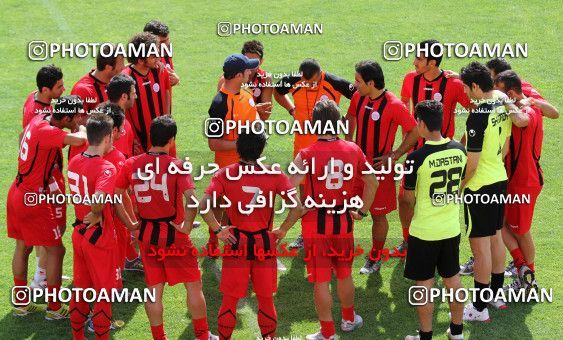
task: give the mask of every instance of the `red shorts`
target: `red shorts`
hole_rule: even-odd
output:
[[[384,175],[384,179],[378,181],[379,184],[375,195],[374,200],[370,208],[370,213],[376,216],[383,216],[388,214],[393,211],[397,209],[397,198],[395,181],[393,178],[394,173]],[[354,191],[356,195],[362,196],[363,188],[363,181],[358,181],[355,186]]]
[[[275,256],[261,260],[249,260],[245,258],[229,257],[224,257],[223,260],[220,287],[220,291],[224,294],[240,298],[245,297],[247,294],[249,283],[251,280],[253,291],[260,296],[272,296],[277,290],[277,262]]]
[[[116,216],[114,219],[115,231],[116,229],[117,242],[116,259],[118,265],[123,272],[126,256],[127,248],[131,242],[131,237],[130,232],[120,219]]]
[[[354,251],[354,242],[353,233],[341,235],[304,235],[304,250],[308,279],[309,282],[327,282],[331,281],[333,271],[338,279],[345,279],[351,275],[353,262],[354,257],[349,255]],[[344,256],[336,256],[334,250],[338,253],[344,253]]]
[[[74,287],[87,288],[93,288],[96,290],[104,289],[108,290],[121,287],[121,271],[116,262],[116,247],[102,248],[96,246],[89,242],[88,238],[83,237],[78,231],[76,226],[72,235],[73,253],[73,283]]]
[[[515,203],[505,205],[505,214],[506,222],[511,231],[520,235],[527,233],[531,228],[534,210],[536,202],[542,188],[543,187],[524,187],[509,185],[507,188],[507,194],[514,196],[514,195],[518,195],[522,202],[521,204]],[[529,195],[530,203],[524,203],[522,195]]]
[[[143,242],[139,242],[140,253],[144,268],[145,281],[148,287],[161,283],[167,283],[171,286],[179,283],[196,282],[200,280],[201,276],[196,254],[194,256],[193,250],[197,251],[190,238],[177,238],[172,247],[160,247],[147,244]],[[164,253],[170,250],[175,250],[180,251],[183,253],[175,256],[159,256],[159,250]]]
[[[26,246],[58,246],[62,245],[62,231],[55,216],[53,205],[44,203],[32,205],[38,198],[37,193],[27,193],[19,189],[13,183],[9,190],[7,198],[7,214],[8,236],[15,239],[23,240]]]
[[[270,296],[277,291],[277,262],[275,256],[265,258],[261,258],[257,251],[262,250],[267,251],[275,248],[276,240],[275,235],[265,229],[250,232],[231,229],[231,233],[237,238],[237,245],[235,250],[246,250],[247,255],[238,257],[228,256],[223,257],[220,291],[224,294],[240,298],[247,296],[249,282],[252,281],[252,287],[256,295],[265,296]],[[251,237],[253,239],[252,248],[249,250]],[[226,246],[224,250],[227,251],[230,246]],[[251,259],[254,255],[255,259]]]

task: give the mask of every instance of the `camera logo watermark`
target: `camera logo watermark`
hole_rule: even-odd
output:
[[[112,303],[123,302],[141,303],[142,302],[156,302],[156,292],[154,288],[148,288],[138,289],[140,288],[107,289],[103,288],[99,290],[91,288],[81,288],[77,287],[69,288],[63,287],[56,289],[51,289],[31,288],[27,286],[13,286],[11,292],[11,296],[12,304],[17,307],[26,306],[31,303],[39,303],[56,301],[63,303],[68,303],[71,301],[84,301],[88,303],[97,302],[108,302]]]
[[[443,303],[450,302],[464,303],[468,301],[476,302],[478,296],[485,303],[500,301],[507,303],[516,302],[543,302],[553,303],[553,289],[542,288],[537,290],[533,289],[529,290],[523,289],[516,290],[512,289],[507,290],[499,289],[496,293],[490,288],[479,289],[473,288],[467,288],[451,289],[434,287],[430,288],[423,286],[410,286],[408,293],[408,301],[411,306],[422,306],[428,303],[432,303],[440,301]]]
[[[31,207],[43,204],[56,204],[60,205],[65,204],[82,204],[86,205],[99,204],[122,204],[122,195],[103,195],[84,196],[77,194],[56,194],[42,193],[28,192],[24,194],[24,204],[29,207]]]
[[[466,193],[460,195],[456,194],[440,193],[433,193],[431,197],[431,202],[434,207],[442,207],[451,203],[456,204],[530,204],[531,199],[529,194],[499,194],[491,195],[487,194],[471,193],[470,194]]]
[[[413,56],[421,56],[468,58],[528,58],[528,43],[521,43],[496,43],[492,44],[486,43],[439,43],[431,46],[420,46],[415,43],[396,41],[398,40],[390,40],[383,43],[383,59],[390,61],[396,61]]]
[[[96,58],[98,54],[104,57],[116,57],[121,56],[125,58],[129,57],[144,58],[152,56],[160,57],[165,55],[172,57],[172,45],[162,44],[151,44],[147,45],[143,44],[136,46],[132,44],[127,44],[117,43],[119,44],[90,42],[91,43],[62,43],[33,40],[28,43],[28,58],[33,61],[43,61],[58,56],[65,58],[84,58],[91,57]]]
[[[277,135],[298,134],[336,135],[341,134],[348,134],[349,128],[348,121],[338,121],[335,126],[328,120],[323,128],[320,121],[313,122],[308,120],[304,122],[300,122],[297,120],[290,122],[286,120],[259,120],[240,122],[229,120],[225,121],[220,118],[207,118],[204,124],[205,136],[209,138],[221,138],[225,135],[235,132],[238,134],[245,134],[252,133],[257,134],[264,133],[268,135],[277,134]]]
[[[240,23],[224,21],[217,23],[217,35],[223,37],[239,34],[264,35],[318,35],[323,34],[323,24],[313,23]]]

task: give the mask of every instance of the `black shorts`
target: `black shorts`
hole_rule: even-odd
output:
[[[501,196],[506,194],[507,186],[506,180],[488,185],[482,187],[475,191],[465,189],[464,195],[469,194],[473,195],[474,199],[469,204],[464,202],[464,214],[466,229],[469,233],[469,238],[494,236],[498,230],[502,229],[504,215],[505,205],[502,201]],[[482,199],[477,200],[476,198],[482,195],[487,196],[487,204],[483,203]],[[491,203],[492,196],[496,196],[497,202]]]
[[[404,277],[416,281],[424,281],[435,277],[436,268],[441,278],[449,278],[455,276],[459,271],[459,251],[460,235],[450,238],[441,240],[431,241],[422,240],[409,234],[408,243],[408,249],[404,274]]]

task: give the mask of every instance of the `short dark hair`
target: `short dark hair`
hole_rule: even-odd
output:
[[[312,116],[313,126],[318,120],[320,123],[320,131],[336,130],[338,122],[341,118],[340,109],[334,100],[322,100],[316,103],[313,109]]]
[[[66,117],[73,119],[76,115],[84,112],[84,102],[79,96],[75,95],[67,95],[57,99],[52,112],[52,115],[55,120],[61,120]]]
[[[381,66],[377,62],[370,60],[359,61],[355,66],[356,73],[359,73],[364,82],[374,81],[374,85],[376,89],[381,89],[385,88],[385,84],[384,75]]]
[[[304,79],[308,80],[312,78],[317,73],[321,72],[321,67],[318,61],[314,59],[310,58],[307,58],[300,64],[299,71],[302,75]]]
[[[98,71],[102,71],[104,70],[106,65],[108,65],[114,68],[115,68],[117,59],[118,57],[116,52],[112,56],[111,54],[112,50],[115,51],[115,45],[111,46],[106,44],[107,45],[103,45],[97,55],[96,60],[96,67]]]
[[[461,69],[460,77],[464,84],[471,88],[472,83],[477,84],[483,92],[488,92],[493,90],[493,81],[491,76],[489,72],[486,67],[482,64],[478,62],[472,62]]]
[[[495,58],[490,60],[486,63],[486,67],[491,70],[497,75],[502,72],[508,70],[512,69],[510,64],[508,63],[506,59],[502,58]]]
[[[103,113],[109,116],[113,121],[113,127],[121,128],[124,122],[125,118],[124,113],[120,106],[114,103],[108,102],[104,102],[99,105],[95,110],[97,112]]]
[[[516,91],[516,93],[521,94],[522,92],[522,85],[521,80],[517,74],[512,70],[507,70],[498,74],[495,78],[495,84],[502,83],[504,84],[504,88],[507,93],[510,89]]]
[[[171,138],[175,138],[177,133],[177,126],[175,121],[171,117],[167,115],[163,115],[156,118],[151,122],[150,131],[150,138],[152,146],[162,147],[166,145]]]
[[[251,40],[244,43],[242,49],[241,54],[251,53],[258,54],[261,60],[263,58],[264,52],[263,50],[264,48],[263,44],[259,41],[255,40]]]
[[[156,20],[152,20],[145,24],[143,31],[148,32],[154,34],[155,36],[166,37],[169,35],[169,27],[165,24],[160,21]]]
[[[266,135],[263,133],[255,133],[250,131],[247,133],[243,133],[239,134],[236,142],[236,146],[237,152],[242,160],[253,161],[257,160],[261,155],[265,147],[266,143]]]
[[[136,85],[134,80],[131,76],[124,74],[119,74],[112,77],[112,78],[106,87],[106,91],[108,96],[108,99],[112,102],[116,102],[120,99],[123,94],[127,94],[128,98],[131,91],[131,86]]]
[[[48,87],[46,88],[52,89],[59,80],[63,78],[63,74],[61,69],[52,64],[50,65],[44,66],[40,68],[36,76],[36,83],[39,91],[41,91],[43,87]]]
[[[423,121],[427,127],[431,132],[436,131],[441,131],[443,118],[443,106],[441,102],[433,100],[425,100],[418,103],[415,107],[415,116],[419,119]]]
[[[107,115],[101,112],[95,112],[88,118],[86,126],[88,143],[92,146],[97,146],[101,144],[103,140],[106,136],[111,135],[113,127],[113,120]]]
[[[433,39],[423,41],[418,44],[418,48],[427,51],[423,56],[427,58],[427,62],[435,59],[437,68],[440,64],[443,56],[443,49],[438,41]]]
[[[157,36],[151,33],[147,32],[142,32],[134,35],[128,43],[135,47],[135,50],[138,50],[140,45],[145,45],[145,53],[148,53],[150,51],[151,43],[158,47],[158,41]],[[133,53],[128,55],[128,62],[132,64],[136,64],[140,60],[145,60],[147,56],[138,56]]]

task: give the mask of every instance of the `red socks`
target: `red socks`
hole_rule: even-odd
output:
[[[534,272],[535,272],[535,264],[533,263],[529,263],[531,264],[527,264],[530,269]]]
[[[92,318],[95,334],[96,340],[101,339],[109,339],[110,335],[110,329],[112,313],[112,306],[110,302],[102,301],[94,303],[94,306]]]
[[[345,320],[354,322],[354,306],[352,306],[347,308],[346,307],[342,307],[342,319]]]
[[[61,302],[55,299],[57,301],[52,301],[48,302],[48,308],[53,311],[59,310],[61,307]],[[55,285],[51,285],[47,284],[47,291],[50,292],[55,292],[57,295],[60,288],[61,284],[59,281],[59,283]]]
[[[381,241],[373,240],[373,245],[371,251],[372,256],[375,258],[379,257],[381,254],[381,250],[383,249],[385,242],[386,241]]]
[[[321,333],[323,336],[323,337],[327,339],[334,335],[335,335],[335,328],[334,321],[321,321],[323,320],[320,321],[321,327]]]
[[[271,339],[275,338],[275,334],[277,326],[277,315],[272,296],[257,296],[258,304],[258,322],[261,332],[262,338],[266,339],[270,338]]]
[[[70,302],[70,321],[72,330],[73,340],[85,340],[86,338],[84,334],[84,327],[90,310],[89,303],[82,301],[74,301],[77,299],[72,299]]]
[[[510,253],[514,261],[514,264],[517,269],[520,269],[525,263],[524,257],[522,252],[520,248],[515,248],[514,250],[510,251]]]
[[[239,298],[228,295],[223,295],[222,304],[219,310],[218,317],[218,333],[220,340],[226,340],[230,339],[233,331],[236,325],[236,308]]]
[[[403,239],[406,243],[408,241],[409,233],[409,227],[402,227],[402,231]]]
[[[164,327],[163,324],[159,324],[161,325],[154,326],[150,326],[153,339],[156,340],[167,340],[166,335],[164,331]]]
[[[199,340],[208,340],[209,338],[209,329],[207,320],[206,316],[202,318],[198,319],[192,319],[192,323],[194,328],[195,337]]]

